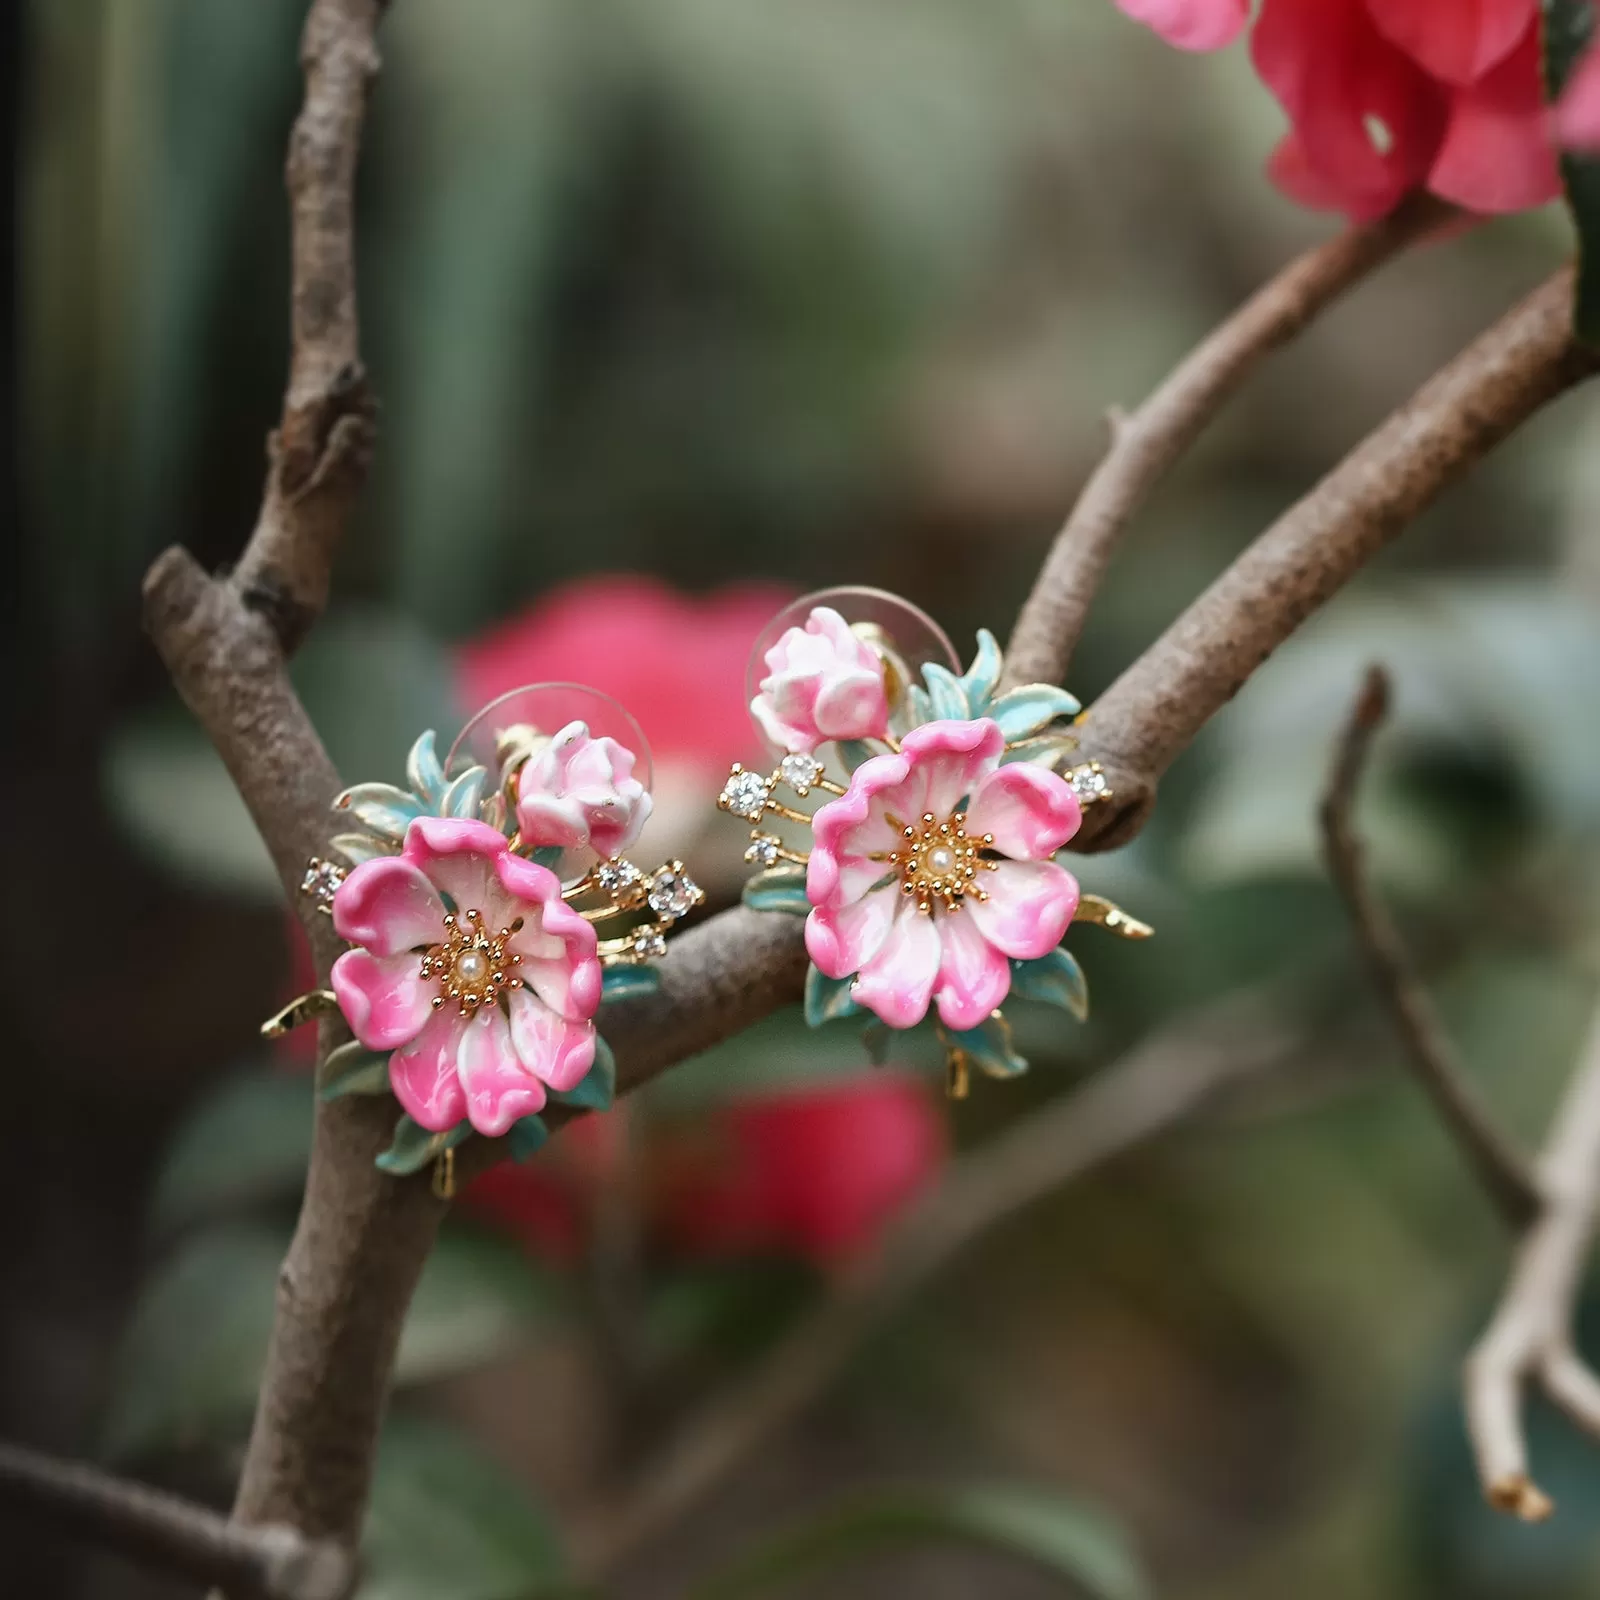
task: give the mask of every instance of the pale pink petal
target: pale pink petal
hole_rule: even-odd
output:
[[[520,791],[517,812],[518,833],[523,845],[536,848],[549,847],[571,848],[586,843],[588,832],[582,808],[575,796]]]
[[[870,860],[871,853],[884,854],[895,848],[900,835],[887,818],[894,804],[903,806],[914,797],[918,803],[925,786],[912,772],[911,765],[904,755],[887,754],[868,759],[856,771],[846,794],[817,809],[812,818],[813,843],[807,874],[807,895],[813,905],[839,905],[859,899],[889,869],[882,863]],[[903,824],[921,813],[892,812]]]
[[[1591,47],[1568,84],[1557,111],[1557,130],[1560,141],[1567,148],[1589,151],[1600,150],[1600,43]]]
[[[895,1029],[912,1027],[924,1018],[940,964],[941,942],[931,916],[920,914],[914,901],[905,899],[879,952],[860,973],[852,990],[854,999]]]
[[[990,898],[980,902],[970,895],[964,902],[985,938],[1005,955],[1020,959],[1035,959],[1059,944],[1077,908],[1079,890],[1075,878],[1063,868],[1048,861],[1003,861],[992,871],[980,875],[980,881]]]
[[[594,926],[563,901],[559,881],[546,868],[507,852],[495,865],[502,892],[518,906],[526,924],[509,942],[509,948],[524,957],[517,972],[547,1006],[576,1022],[593,1016],[599,1005],[603,978],[597,954],[597,938]]]
[[[1180,50],[1203,51],[1219,49],[1234,40],[1249,19],[1250,0],[1115,0],[1120,8],[1130,17],[1147,25]]]
[[[1054,772],[1024,761],[997,768],[981,781],[968,812],[964,829],[971,838],[992,835],[995,849],[1016,859],[1047,859],[1076,833],[1081,821],[1081,808],[1071,784]]]
[[[477,1131],[492,1138],[504,1135],[519,1118],[541,1111],[546,1101],[545,1086],[527,1070],[513,1044],[508,1020],[498,1007],[491,1004],[466,1021],[458,1042],[457,1069],[465,1097],[468,1117]]]
[[[496,927],[505,925],[499,918],[506,902],[496,891],[492,875],[494,859],[507,853],[506,838],[491,825],[477,820],[425,817],[414,820],[408,828],[402,856],[420,869],[440,892],[449,896],[460,913],[477,908]]]
[[[810,958],[825,975],[836,980],[856,973],[878,952],[887,936],[903,898],[893,884],[872,892],[856,902],[812,910],[807,919],[805,937]]]
[[[1473,83],[1509,54],[1534,22],[1539,0],[1365,0],[1367,10],[1381,34],[1435,77],[1458,87]]]
[[[988,942],[975,920],[964,911],[938,916],[941,957],[936,993],[940,1018],[946,1026],[962,1031],[976,1027],[1002,1003],[1010,989],[1010,965],[1005,955]]]
[[[1543,98],[1538,29],[1533,26],[1515,52],[1474,85],[1455,93],[1444,138],[1427,180],[1433,193],[1473,211],[1492,214],[1512,213],[1543,204],[1560,194],[1561,184],[1548,109]]]
[[[980,779],[997,766],[1006,741],[997,723],[989,718],[969,721],[946,720],[927,723],[911,730],[902,741],[901,751],[917,771],[926,773],[927,788],[921,799],[922,809],[916,817],[903,818],[910,822],[929,812],[942,821],[952,813],[960,801],[974,791]]]
[[[559,1093],[575,1088],[592,1068],[595,1054],[595,1030],[591,1022],[570,1020],[555,1013],[524,989],[508,995],[511,1036],[514,1048],[527,1071]]]
[[[467,1113],[466,1099],[457,1072],[457,1055],[468,1022],[454,1005],[434,1013],[416,1039],[390,1056],[389,1068],[391,1088],[405,1111],[422,1127],[434,1133],[456,1126]]]
[[[366,947],[375,956],[390,956],[441,940],[445,908],[435,888],[416,866],[400,857],[381,857],[356,866],[335,893],[332,910],[333,924],[341,939]]]
[[[390,1050],[413,1039],[427,1022],[437,985],[420,977],[420,959],[412,952],[377,958],[362,948],[342,954],[331,968],[331,981],[339,1006],[357,1039],[370,1050]]]
[[[871,671],[841,672],[824,681],[815,701],[813,715],[816,729],[827,739],[881,738],[888,730],[888,709],[882,668],[879,664]]]

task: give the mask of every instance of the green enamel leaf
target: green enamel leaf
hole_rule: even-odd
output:
[[[981,1485],[879,1490],[856,1494],[761,1542],[734,1563],[691,1591],[691,1600],[736,1600],[788,1591],[802,1578],[813,1579],[806,1592],[832,1592],[835,1572],[886,1551],[946,1542],[973,1544],[1008,1555],[1063,1584],[1063,1592],[1093,1600],[1147,1600],[1150,1592],[1137,1559],[1119,1527],[1096,1510],[1055,1491],[1023,1486]]]
[[[939,720],[966,720],[970,715],[967,695],[962,681],[946,668],[936,663],[928,663],[923,668],[923,677],[927,687],[932,716]]]
[[[804,915],[811,909],[805,894],[805,871],[791,866],[771,869],[747,880],[741,895],[744,904],[755,910]]]
[[[870,1062],[875,1065],[884,1065],[888,1060],[894,1031],[880,1020],[874,1018],[865,1025],[861,1032],[862,1042]]]
[[[853,774],[863,763],[877,753],[871,745],[864,740],[842,740],[836,742],[836,748],[847,773]]]
[[[375,1095],[389,1092],[388,1055],[375,1053],[354,1040],[330,1052],[318,1072],[318,1092],[321,1099],[329,1101],[349,1095]]]
[[[487,770],[480,765],[465,772],[448,786],[439,801],[439,814],[445,817],[476,820],[479,816],[487,781]]]
[[[570,1090],[551,1094],[550,1099],[557,1103],[574,1108],[594,1110],[608,1110],[615,1099],[616,1069],[614,1055],[605,1040],[596,1035],[594,1064],[577,1086]]]
[[[394,853],[394,844],[371,834],[357,833],[346,833],[334,836],[329,842],[330,848],[342,856],[350,865],[355,866],[376,858]]]
[[[860,1009],[851,997],[852,977],[837,979],[828,978],[814,965],[807,968],[804,998],[804,1017],[809,1026],[816,1027],[826,1022],[855,1015]]]
[[[911,726],[919,726],[933,719],[933,713],[930,698],[926,690],[916,685],[911,685],[907,688],[905,698]]]
[[[1002,655],[994,635],[985,628],[977,631],[977,654],[961,681],[969,708],[968,715],[976,717],[988,714],[988,705],[998,680],[1002,664]]]
[[[444,1132],[432,1133],[418,1125],[408,1114],[403,1114],[397,1123],[392,1145],[376,1158],[376,1166],[394,1176],[407,1176],[423,1170],[446,1150],[460,1145],[473,1132],[470,1123],[463,1122]]]
[[[1026,761],[1060,771],[1078,751],[1079,745],[1075,736],[1068,734],[1047,734],[1026,739],[1008,746],[1001,758],[1003,764]]]
[[[603,975],[602,1004],[614,1000],[655,993],[660,989],[661,977],[659,970],[649,965],[628,963],[604,968]]]
[[[990,1076],[1000,1078],[1014,1077],[1026,1071],[1029,1063],[1015,1051],[1008,1025],[996,1017],[989,1017],[978,1028],[964,1031],[950,1031],[949,1036],[954,1045],[970,1059],[973,1065]]]
[[[1086,979],[1077,960],[1064,949],[1058,948],[1033,961],[1012,961],[1013,970],[1011,992],[1018,997],[1053,1004],[1066,1010],[1079,1021],[1086,1021],[1089,1010],[1089,997]]]
[[[511,1156],[518,1163],[527,1161],[541,1149],[549,1137],[549,1130],[542,1118],[536,1115],[528,1115],[513,1124],[506,1137]]]
[[[991,702],[986,713],[997,722],[1008,741],[1022,740],[1038,734],[1057,718],[1075,716],[1080,708],[1079,702],[1062,688],[1043,684],[1029,684],[1012,689]]]
[[[411,821],[428,813],[416,797],[393,785],[381,783],[363,783],[346,790],[334,802],[334,810],[349,813],[368,830],[384,839],[401,842]]]
[[[555,869],[564,853],[563,846],[545,846],[535,850],[530,858],[536,864],[551,870]]]
[[[1574,329],[1588,343],[1600,343],[1600,155],[1564,154],[1561,165],[1564,189],[1578,237],[1578,261]],[[1543,0],[1544,67],[1549,98],[1553,101],[1560,96],[1597,32],[1597,12],[1594,0]]]
[[[436,807],[447,786],[446,778],[437,754],[435,732],[430,729],[417,738],[409,753],[406,764],[406,779],[413,793]]]

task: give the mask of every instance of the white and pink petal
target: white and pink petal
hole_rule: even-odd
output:
[[[851,992],[857,1003],[870,1010],[891,1027],[901,1029],[917,1025],[926,1014],[941,960],[941,940],[931,917],[920,913],[912,900],[902,900],[893,923],[878,953],[864,966]]]
[[[935,995],[941,1021],[948,1027],[962,1031],[977,1027],[1003,1002],[1010,988],[1010,964],[1007,958],[987,940],[972,917],[962,912],[941,917],[938,924],[941,946],[941,960]]]
[[[479,1133],[492,1138],[504,1135],[519,1118],[540,1112],[547,1098],[544,1084],[528,1070],[515,1046],[506,1016],[497,1006],[487,1006],[465,1021],[458,1042],[457,1067],[468,1118]]]
[[[1020,959],[1035,959],[1058,945],[1078,907],[1079,889],[1074,876],[1051,861],[1006,861],[999,862],[993,871],[981,875],[988,898],[980,902],[970,896],[965,903],[983,936],[1004,955]]]
[[[343,953],[334,964],[329,978],[341,1010],[358,1041],[371,1050],[390,1050],[414,1039],[429,1020],[437,985],[420,977],[420,959],[413,953],[379,957],[361,948]]]
[[[597,1045],[593,1022],[572,1020],[557,1014],[526,990],[512,991],[508,998],[511,1040],[525,1070],[557,1092],[566,1092],[576,1087],[592,1069]]]
[[[388,957],[439,941],[443,935],[444,904],[433,884],[414,863],[401,857],[385,856],[356,865],[334,894],[332,908],[333,925],[341,938],[364,947],[377,957]]]
[[[454,1008],[434,1013],[417,1038],[391,1055],[389,1064],[390,1086],[405,1111],[422,1127],[433,1133],[454,1127],[467,1115],[467,1105],[458,1070],[458,1054],[467,1021]]]
[[[980,782],[968,812],[965,826],[969,837],[993,836],[994,848],[1017,860],[1046,860],[1075,834],[1081,822],[1081,806],[1069,782],[1046,768],[1026,762],[1016,762],[988,773]]]

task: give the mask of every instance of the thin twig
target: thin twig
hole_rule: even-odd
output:
[[[1441,226],[1451,210],[1420,194],[1377,222],[1351,228],[1294,260],[1205,338],[1135,410],[1110,414],[1111,443],[1056,537],[1015,626],[1005,656],[1006,683],[1063,682],[1116,541],[1162,477],[1201,434],[1224,403],[1262,361],[1301,330],[1320,311],[1404,247]]]
[[[236,1600],[345,1600],[356,1584],[356,1564],[349,1552],[333,1541],[311,1542],[292,1528],[280,1526],[242,1528],[210,1509],[144,1485],[121,1479],[85,1464],[62,1461],[0,1441],[0,1506],[51,1521],[72,1535],[106,1545],[131,1558],[226,1590]]]
[[[1600,1379],[1574,1349],[1572,1325],[1575,1303],[1600,1217],[1600,1015],[1597,1011],[1581,1058],[1540,1157],[1538,1175],[1545,1206],[1517,1244],[1509,1278],[1497,1311],[1466,1363],[1464,1381],[1468,1427],[1485,1493],[1493,1505],[1526,1521],[1543,1520],[1555,1507],[1531,1477],[1522,1414],[1522,1387],[1533,1383],[1576,1424],[1600,1439]]]
[[[1243,553],[1089,709],[1077,727],[1083,760],[1100,760],[1116,800],[1089,807],[1073,849],[1100,849],[1126,842],[1149,815],[1159,778],[1208,721],[1290,635],[1439,495],[1545,404],[1600,369],[1600,350],[1578,344],[1572,334],[1572,272],[1557,273],[1447,365]]]
[[[1397,930],[1364,873],[1362,845],[1353,824],[1353,806],[1374,737],[1387,712],[1390,697],[1389,680],[1381,666],[1371,666],[1367,673],[1338,742],[1320,812],[1327,866],[1349,914],[1370,974],[1401,1038],[1408,1063],[1448,1131],[1504,1220],[1515,1230],[1525,1226],[1540,1209],[1540,1196],[1526,1165],[1471,1085],[1411,964]]]
[[[936,1187],[891,1226],[870,1258],[857,1263],[837,1282],[824,1304],[790,1332],[752,1371],[696,1417],[662,1457],[648,1464],[631,1493],[595,1518],[578,1537],[579,1563],[588,1573],[608,1572],[667,1527],[819,1397],[866,1337],[980,1235],[1034,1202],[1186,1119],[1226,1086],[1284,1059],[1293,1046],[1270,1010],[1255,996],[1233,999],[1169,1025],[1094,1079],[1017,1123],[983,1148],[954,1162]]]

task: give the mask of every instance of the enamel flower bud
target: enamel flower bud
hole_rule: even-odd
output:
[[[857,635],[839,612],[824,605],[811,610],[803,626],[788,629],[765,654],[766,673],[751,704],[752,713],[769,741],[792,754],[808,754],[829,740],[882,739],[888,731],[889,711],[883,660],[867,641]]]
[[[588,847],[604,858],[618,855],[636,840],[651,811],[651,796],[634,775],[635,754],[613,738],[591,736],[587,723],[573,720],[526,760],[516,776],[516,815],[521,844],[532,847]]]

